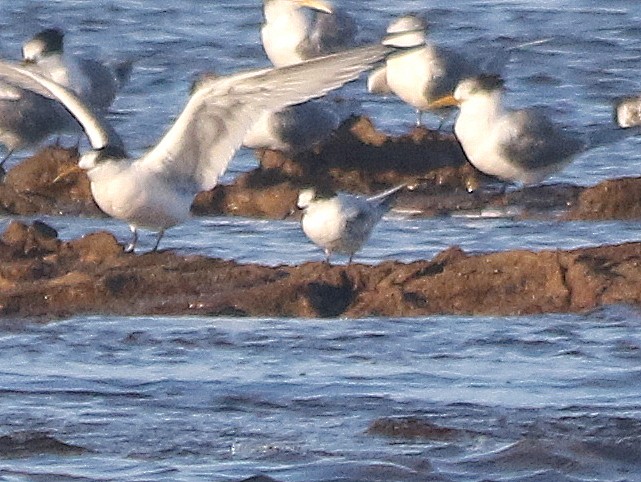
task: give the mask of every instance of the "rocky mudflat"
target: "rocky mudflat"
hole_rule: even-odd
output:
[[[428,260],[405,263],[388,261],[374,266],[355,264],[349,266],[312,262],[296,266],[271,267],[196,256],[184,256],[168,251],[139,254],[125,253],[112,234],[100,232],[67,242],[60,241],[54,229],[39,221],[29,225],[14,220],[0,238],[0,315],[6,317],[32,317],[44,320],[78,314],[106,314],[139,315],[143,314],[308,317],[424,316],[434,314],[515,315],[555,312],[578,312],[616,303],[641,304],[641,242],[564,251],[510,251],[488,254],[470,254],[453,247]]]
[[[0,238],[0,315],[6,317],[30,317],[48,319],[81,313],[122,314],[187,314],[249,316],[308,317],[420,316],[434,314],[514,315],[553,312],[578,312],[616,303],[641,303],[641,242],[564,251],[510,251],[488,254],[468,254],[454,246],[432,259],[406,263],[387,261],[377,265],[332,266],[315,261],[297,266],[270,267],[196,256],[184,256],[168,251],[129,255],[110,233],[100,232],[67,242],[60,241],[54,229],[39,221],[29,225],[13,221]],[[345,190],[369,193],[404,182],[411,187],[401,195],[396,208],[417,216],[445,215],[466,210],[501,209],[519,216],[547,216],[562,220],[641,218],[641,178],[612,179],[589,188],[567,185],[546,185],[503,192],[468,165],[453,135],[416,128],[405,136],[391,137],[376,130],[367,118],[353,118],[344,123],[332,140],[312,151],[290,158],[273,151],[257,152],[261,166],[228,184],[197,196],[192,209],[196,215],[238,215],[279,219],[290,213],[300,188],[312,184],[326,191]],[[51,146],[8,171],[0,185],[0,212],[7,214],[68,214],[92,216],[103,215],[92,199],[86,174],[79,172],[63,175],[78,162],[78,152]]]
[[[235,215],[264,218],[282,218],[291,212],[300,189],[312,185],[325,192],[344,190],[369,194],[402,183],[408,184],[411,188],[398,198],[397,208],[418,216],[446,215],[463,211],[502,210],[516,217],[539,217],[551,216],[563,219],[629,219],[641,217],[641,178],[612,179],[590,188],[565,184],[543,185],[502,192],[498,185],[468,164],[453,134],[417,128],[402,136],[389,136],[375,129],[368,117],[354,117],[346,121],[329,141],[313,150],[289,157],[278,151],[256,151],[260,166],[254,170],[240,175],[230,185],[219,185],[211,191],[200,193],[195,199],[192,210],[195,215]],[[87,176],[81,172],[60,176],[78,162],[78,151],[50,147],[25,160],[7,173],[0,187],[0,212],[17,215],[56,214],[98,216],[102,213],[92,200]]]

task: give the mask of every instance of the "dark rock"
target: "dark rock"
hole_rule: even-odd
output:
[[[218,186],[210,193],[203,193],[196,198],[192,210],[197,214],[231,214],[275,218],[283,218],[294,206],[298,193],[302,187],[314,186],[320,191],[331,192],[342,190],[366,193],[371,193],[402,183],[436,186],[439,194],[447,190],[466,190],[472,177],[475,183],[479,173],[466,163],[462,150],[452,134],[442,133],[418,127],[405,136],[393,137],[376,130],[369,119],[362,117],[354,117],[344,122],[332,138],[314,150],[303,152],[291,157],[281,152],[266,150],[255,151],[261,165],[258,169],[239,176],[230,186]]]
[[[376,129],[366,117],[355,117],[345,121],[328,141],[312,150],[289,157],[280,152],[264,150],[255,152],[261,164],[257,169],[240,175],[229,185],[217,185],[212,191],[200,193],[194,200],[192,211],[198,215],[237,215],[265,218],[283,218],[292,211],[300,188],[314,185],[320,191],[328,193],[343,190],[370,194],[403,182],[412,188],[398,197],[397,207],[418,216],[445,215],[461,211],[476,212],[490,208],[514,217],[549,217],[570,210],[567,219],[629,219],[641,217],[641,179],[612,180],[591,188],[568,185],[544,185],[503,192],[493,187],[494,180],[480,173],[469,164],[453,134],[419,127],[402,136],[389,136]],[[62,175],[78,164],[78,151],[53,147],[45,149],[9,171],[0,185],[0,214],[83,214],[93,216],[103,215],[92,199],[87,175],[76,170],[72,174]]]
[[[368,428],[366,432],[371,435],[381,436],[406,439],[414,439],[418,438],[422,439],[438,441],[450,441],[459,439],[473,435],[470,431],[454,428],[442,427],[427,420],[416,417],[405,417],[401,418],[383,418],[375,420]]]
[[[277,480],[265,475],[257,475],[244,479],[239,482],[278,482]]]
[[[76,149],[65,149],[58,147],[48,147],[10,169],[4,178],[4,182],[0,187],[0,204],[5,212],[16,214],[75,214],[102,215],[101,211],[94,202],[91,195],[89,181],[85,173],[76,169],[78,161],[78,153]]]
[[[60,317],[78,313],[143,314],[308,317],[424,316],[432,314],[511,315],[553,312],[573,312],[589,310],[605,305],[623,303],[641,306],[641,242],[564,251],[531,252],[523,250],[486,254],[469,254],[456,247],[444,251],[431,260],[404,263],[389,261],[373,266],[365,265],[333,266],[317,262],[293,266],[269,267],[195,256],[180,256],[168,251],[138,255],[125,252],[110,234],[98,233],[68,242],[49,238],[53,231],[45,227],[12,223],[1,238],[0,246],[0,315],[16,317]],[[46,238],[49,245],[35,244],[36,248],[24,250],[28,239],[35,238],[34,232]]]
[[[36,455],[48,454],[63,455],[79,455],[89,451],[82,447],[69,444],[60,441],[48,434],[39,432],[26,431],[24,432],[17,432],[7,435],[0,436],[0,457],[28,457]]]
[[[641,219],[641,178],[622,178],[603,181],[595,186],[587,188],[581,193],[575,206],[563,218],[572,220],[637,219]]]
[[[116,239],[111,233],[104,232],[100,232],[87,235],[81,238],[68,243],[68,247],[76,253],[82,261],[94,262],[98,263],[118,256],[123,254],[123,248],[118,243]]]
[[[29,255],[39,253],[50,253],[54,252],[58,249],[60,242],[57,238],[57,234],[56,230],[45,224],[39,221],[35,221],[32,225],[28,226],[20,222],[12,221],[5,232],[2,237],[2,241],[12,249],[12,256]]]

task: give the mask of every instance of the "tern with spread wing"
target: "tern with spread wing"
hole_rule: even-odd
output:
[[[364,71],[385,58],[390,48],[380,45],[371,45],[282,68],[254,70],[223,77],[213,77],[197,83],[183,110],[158,144],[137,160],[128,158],[122,142],[110,126],[73,92],[48,78],[11,63],[0,62],[0,80],[57,100],[75,117],[84,130],[92,149],[82,154],[78,166],[87,171],[94,200],[106,214],[129,222],[134,238],[127,249],[135,249],[138,227],[144,227],[158,232],[155,250],[165,230],[184,221],[189,216],[192,200],[199,191],[212,189],[239,147],[246,133],[263,113],[320,96],[356,78]]]
[[[358,251],[371,235],[373,229],[382,217],[392,206],[398,192],[406,186],[400,185],[370,197],[341,192],[330,198],[319,197],[314,187],[300,191],[296,206],[303,211],[301,222],[302,229],[309,239],[324,250],[329,265],[331,253],[341,253],[349,256],[348,264],[352,262],[353,255]]]
[[[96,109],[107,109],[113,102],[118,92],[128,79],[131,72],[132,65],[131,61],[120,62],[112,66],[93,59],[83,58],[70,54],[64,50],[64,32],[56,28],[48,28],[40,32],[23,44],[22,50],[24,63],[31,69],[71,89],[84,101]]]

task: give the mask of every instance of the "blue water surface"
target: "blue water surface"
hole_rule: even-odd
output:
[[[0,437],[0,480],[234,481],[262,473],[283,481],[449,481],[514,480],[518,481],[641,480],[640,314],[629,307],[616,306],[590,313],[520,317],[435,317],[407,319],[326,320],[126,317],[82,316],[41,325],[28,320],[4,320],[0,326]],[[505,72],[510,106],[540,105],[548,109],[557,121],[579,130],[611,122],[613,98],[641,91],[641,8],[636,0],[481,0],[392,2],[345,0],[339,4],[357,16],[363,41],[377,41],[392,17],[413,10],[427,13],[432,38],[467,55],[544,38],[548,43],[515,50]],[[259,44],[260,1],[126,1],[13,0],[0,5],[0,55],[18,59],[21,42],[45,26],[63,27],[69,51],[106,60],[136,59],[131,80],[116,101],[110,118],[134,154],[140,153],[156,142],[185,104],[192,78],[206,69],[222,73],[269,65]],[[639,239],[637,222],[579,222],[470,218],[417,219],[391,213],[355,261],[373,264],[385,259],[424,260],[455,244],[472,253],[513,249],[565,249]],[[322,253],[305,239],[296,222],[214,217],[194,219],[167,232],[165,247],[179,251],[273,265],[322,259]],[[634,136],[584,153],[549,181],[591,185],[608,178],[637,175],[641,172],[641,137]],[[393,98],[368,96],[362,82],[351,84],[344,93],[358,99],[378,127],[390,133],[406,132],[415,120],[413,110]],[[40,216],[68,240],[103,228],[125,241],[129,229],[117,220]],[[367,431],[376,420],[410,418],[452,431],[448,437],[391,437]],[[60,453],[28,443],[33,433],[86,449],[81,453]],[[232,161],[226,180],[257,165],[252,152],[242,150]],[[24,452],[9,452],[5,440],[27,440]],[[142,247],[150,247],[153,239],[143,236]],[[0,219],[1,230],[11,219]]]

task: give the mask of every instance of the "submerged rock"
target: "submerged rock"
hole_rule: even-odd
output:
[[[34,431],[25,431],[23,432],[16,432],[9,434],[0,436],[0,457],[4,458],[23,457],[28,457],[45,454],[66,455],[80,455],[89,451],[82,447],[69,444],[60,441],[46,433]]]
[[[0,316],[52,318],[91,313],[132,315],[151,314],[179,315],[309,317],[423,316],[433,314],[508,315],[582,311],[617,303],[641,305],[641,242],[572,250],[535,252],[519,250],[487,254],[468,254],[454,246],[432,259],[407,263],[389,261],[376,265],[331,266],[325,263],[311,262],[296,266],[271,267],[196,256],[183,256],[167,251],[138,254],[125,253],[114,237],[107,233],[97,233],[64,243],[56,238],[52,229],[41,223],[28,225],[13,221],[0,240]]]
[[[365,432],[371,435],[402,439],[421,439],[439,441],[451,441],[480,434],[467,430],[440,426],[426,419],[418,417],[396,417],[394,418],[387,417],[374,420]]]

